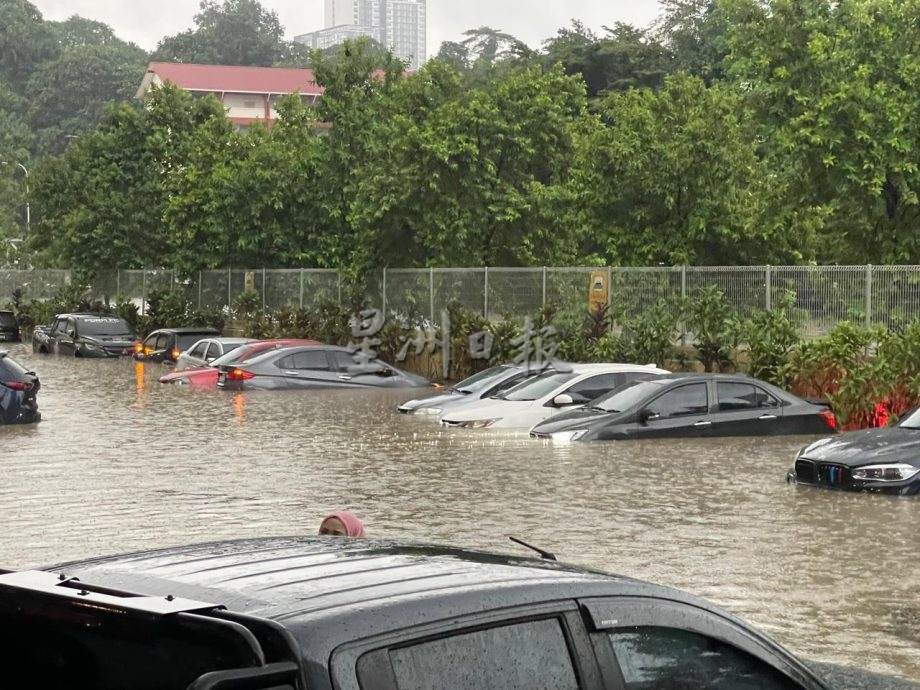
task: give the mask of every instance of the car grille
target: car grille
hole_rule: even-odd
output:
[[[795,463],[796,480],[803,482],[817,484],[835,488],[845,488],[850,486],[852,479],[850,469],[842,465],[831,463],[814,462],[800,459]]]

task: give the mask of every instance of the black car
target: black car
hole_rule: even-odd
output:
[[[162,362],[173,364],[177,361],[181,353],[187,350],[200,340],[204,338],[221,336],[221,332],[217,329],[206,327],[190,327],[186,328],[166,328],[153,331],[145,339],[134,346],[134,358],[139,361]]]
[[[295,537],[257,539],[173,548],[71,563],[42,571],[0,572],[0,653],[5,675],[24,687],[47,688],[218,689],[383,690],[420,689],[621,690],[688,689],[828,690],[831,686],[781,646],[738,619],[691,595],[653,584],[541,560],[382,540]]]
[[[590,402],[581,408],[555,415],[532,428],[531,437],[565,442],[574,441],[679,437],[710,437],[826,434],[836,430],[836,421],[832,411],[826,407],[803,400],[768,383],[741,375],[698,374],[694,375],[672,375],[630,384]]]
[[[431,382],[423,377],[403,371],[375,358],[370,358],[342,347],[327,345],[311,345],[270,350],[242,363],[222,365],[218,367],[218,387],[228,390],[285,390],[332,388],[395,388],[432,387]]]
[[[0,351],[0,420],[4,424],[21,424],[34,423],[41,420],[41,415],[38,409],[36,396],[40,388],[40,383],[37,375],[9,356],[7,352]]]
[[[89,358],[118,357],[130,353],[135,340],[135,336],[131,327],[125,320],[116,316],[93,314],[59,314],[50,326],[39,326],[33,331],[32,342],[33,352],[46,354],[54,353],[76,357]]]
[[[915,410],[903,417],[896,426],[850,432],[818,441],[803,448],[795,459],[794,466],[787,476],[788,481],[832,489],[904,495],[920,495],[920,410]]]
[[[21,342],[21,331],[20,326],[14,312],[6,310],[0,310],[0,341],[9,342]]]

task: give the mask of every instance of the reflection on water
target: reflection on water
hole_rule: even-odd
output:
[[[784,474],[805,438],[548,446],[520,435],[441,429],[429,419],[399,416],[393,407],[414,395],[412,391],[234,393],[158,384],[164,366],[123,361],[89,361],[33,355],[24,348],[12,352],[41,376],[40,406],[45,420],[37,427],[2,428],[4,479],[0,491],[7,536],[0,545],[0,564],[25,567],[123,551],[212,539],[314,532],[325,513],[349,507],[364,518],[371,533],[524,553],[505,539],[510,533],[555,553],[562,559],[679,587],[721,603],[804,656],[920,679],[920,500],[834,493],[785,485]]]

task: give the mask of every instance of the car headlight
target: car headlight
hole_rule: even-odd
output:
[[[880,481],[902,481],[907,480],[920,473],[920,467],[899,463],[897,464],[883,464],[860,467],[852,470],[851,474],[854,479]]]
[[[463,428],[473,429],[488,428],[500,420],[500,418],[491,419],[473,420],[460,423],[459,426]]]
[[[556,443],[565,443],[573,441],[576,441],[581,438],[587,433],[587,429],[582,429],[578,430],[574,430],[557,432],[550,434],[552,441]]]
[[[101,347],[97,345],[92,343],[84,342],[82,344],[82,349],[88,350],[91,351],[99,350],[100,348]]]
[[[443,410],[442,408],[422,407],[415,410],[415,414],[432,416],[441,414]]]

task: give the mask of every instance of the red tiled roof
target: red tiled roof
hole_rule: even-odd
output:
[[[181,88],[194,91],[287,94],[297,91],[302,94],[321,95],[324,89],[316,84],[313,71],[306,69],[211,65],[172,63],[150,63],[147,72],[155,74],[162,81],[168,81]]]

